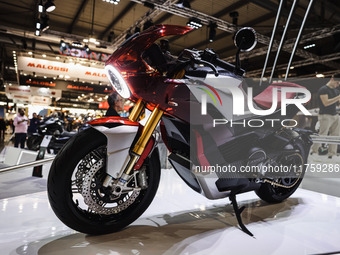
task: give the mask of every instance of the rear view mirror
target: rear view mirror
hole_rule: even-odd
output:
[[[235,46],[240,50],[238,51],[245,52],[250,51],[256,46],[257,42],[257,37],[256,32],[253,28],[249,27],[244,27],[237,31],[234,38],[234,42]]]

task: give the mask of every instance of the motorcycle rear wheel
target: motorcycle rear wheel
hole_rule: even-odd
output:
[[[305,172],[306,168],[305,164],[307,161],[308,152],[302,141],[299,142],[297,148],[302,159],[302,161],[295,166],[299,167],[303,166],[302,173],[298,179],[288,178],[281,178],[275,181],[281,184],[286,184],[284,185],[294,184],[291,188],[280,187],[279,185],[275,185],[271,183],[262,183],[259,189],[255,191],[258,196],[263,200],[269,203],[279,203],[290,197],[296,190],[299,186],[303,179]]]
[[[111,233],[118,231],[127,226],[137,219],[148,207],[152,201],[156,193],[160,179],[160,166],[158,150],[154,150],[150,158],[147,158],[144,163],[147,179],[148,187],[139,191],[134,191],[116,198],[117,203],[111,200],[112,196],[105,195],[104,187],[99,187],[106,176],[105,166],[107,137],[93,128],[89,128],[71,138],[69,142],[62,148],[56,157],[51,167],[48,179],[48,195],[51,206],[56,215],[64,224],[73,229],[81,232],[94,235]],[[92,202],[92,207],[90,208],[84,199],[83,187],[85,187],[86,182],[90,183],[88,197]],[[87,170],[96,165],[98,169],[91,176]],[[112,207],[104,207],[108,205]]]

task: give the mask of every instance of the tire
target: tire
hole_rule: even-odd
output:
[[[27,140],[27,145],[28,149],[34,151],[38,151],[40,149],[40,145],[42,141],[43,137],[41,136],[31,135],[33,136],[30,136]]]
[[[263,200],[269,203],[279,203],[290,197],[296,190],[299,186],[302,181],[305,171],[306,168],[305,163],[307,162],[307,158],[309,149],[304,146],[304,144],[301,140],[297,142],[297,148],[301,157],[302,161],[301,165],[299,164],[301,167],[302,164],[303,168],[301,174],[299,178],[293,179],[292,178],[287,181],[283,178],[279,179],[279,182],[283,183],[285,181],[286,183],[289,181],[293,183],[291,184],[295,184],[290,188],[286,188],[277,186],[270,183],[262,183],[259,189],[255,191],[258,196],[259,197]]]
[[[107,176],[105,171],[106,137],[101,133],[93,128],[89,128],[72,137],[64,147],[59,152],[52,164],[48,178],[48,196],[52,209],[60,220],[69,227],[80,232],[94,235],[111,233],[118,231],[127,226],[137,219],[148,207],[152,201],[156,193],[160,179],[160,165],[158,151],[156,148],[150,157],[145,160],[143,165],[147,178],[148,187],[139,191],[133,191],[127,194],[119,196],[113,201],[111,197],[105,195],[105,188],[101,186],[102,180]],[[89,207],[85,202],[83,194],[86,187],[89,187],[89,196],[95,207],[100,209],[96,211]],[[94,175],[90,175],[91,171],[89,170],[100,164]],[[102,192],[103,196],[97,196],[95,192]],[[114,205],[116,202],[116,206],[106,208],[105,205]],[[92,166],[88,167],[87,162],[92,162]],[[91,186],[86,186],[86,182],[89,182]],[[134,179],[132,179],[132,187],[134,184]],[[94,189],[91,185],[97,185]],[[125,202],[119,203],[125,199]]]

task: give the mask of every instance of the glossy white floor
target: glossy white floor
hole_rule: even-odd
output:
[[[163,170],[160,188],[151,206],[140,219],[124,230],[117,233],[101,236],[90,236],[73,231],[61,223],[53,213],[49,205],[45,191],[32,194],[0,199],[0,254],[86,254],[107,255],[126,254],[300,254],[312,254],[336,252],[340,252],[340,198],[300,189],[288,200],[280,204],[270,205],[260,201],[253,192],[238,196],[240,205],[246,205],[247,209],[243,213],[243,220],[256,237],[251,237],[244,233],[238,228],[236,219],[233,215],[232,207],[227,199],[211,201],[204,198],[187,187],[179,177],[171,170]]]

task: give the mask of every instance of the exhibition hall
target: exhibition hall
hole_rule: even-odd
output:
[[[340,254],[340,7],[337,0],[76,0],[34,0],[0,1],[0,255],[71,254],[93,255],[144,254],[220,255],[229,254]]]

